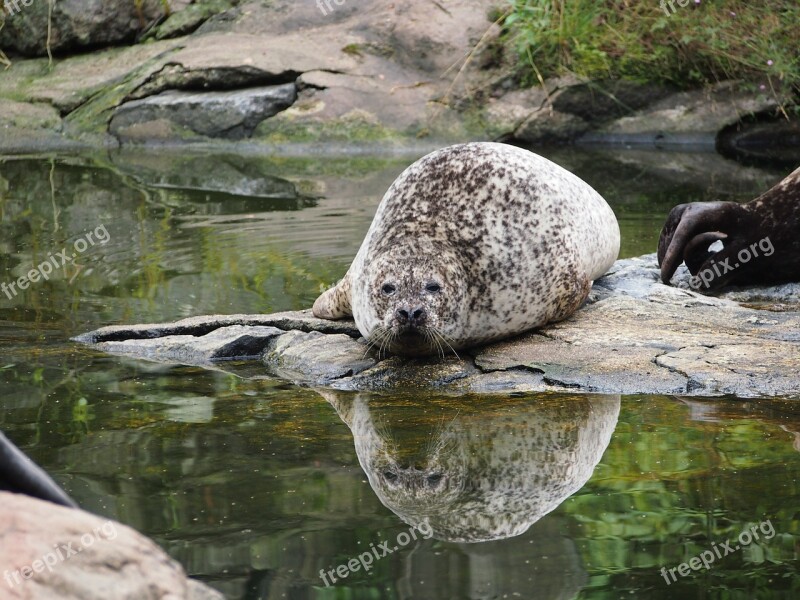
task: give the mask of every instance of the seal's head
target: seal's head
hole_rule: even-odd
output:
[[[395,247],[391,253],[378,253],[379,259],[365,266],[365,271],[356,284],[353,296],[353,317],[369,342],[382,352],[411,356],[421,356],[435,354],[444,355],[457,349],[453,340],[458,332],[463,331],[468,309],[466,284],[468,280],[457,254],[441,246],[422,249],[417,244],[413,247]]]

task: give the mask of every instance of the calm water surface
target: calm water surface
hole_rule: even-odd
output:
[[[251,377],[105,356],[70,343],[69,337],[107,324],[162,321],[200,314],[264,312],[304,308],[346,270],[388,185],[416,156],[266,158],[148,153],[0,159],[0,283],[9,283],[100,227],[109,235],[28,289],[0,294],[0,427],[57,479],[84,508],[126,523],[152,537],[194,575],[233,598],[351,599],[628,598],[800,598],[800,405],[797,399],[746,400],[536,394],[453,398],[436,394],[344,395],[302,388],[267,378],[255,367]],[[680,202],[715,199],[747,201],[786,175],[780,170],[741,167],[713,155],[547,150],[541,152],[585,178],[609,200],[622,225],[624,257],[653,251],[666,212]],[[681,577],[678,566],[731,540],[710,565]],[[370,552],[381,557],[342,578],[335,568]]]

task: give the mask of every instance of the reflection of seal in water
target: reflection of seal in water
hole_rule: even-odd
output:
[[[512,335],[570,316],[584,301],[593,282],[612,265],[619,251],[619,228],[613,213],[601,196],[582,180],[542,157],[517,147],[494,143],[473,143],[449,147],[425,156],[403,172],[386,192],[362,245],[344,279],[316,300],[313,311],[317,317],[334,319],[352,315],[362,335],[381,350],[410,355],[423,355],[476,345]]]
[[[800,167],[775,186],[754,200],[743,205],[732,202],[700,202],[679,205],[672,209],[661,233],[658,249],[658,258],[663,283],[668,283],[681,262],[685,262],[693,276],[700,274],[702,282],[701,288],[717,289],[730,284],[777,283],[800,280]],[[721,242],[723,247],[717,253],[708,249],[713,242]]]
[[[521,534],[585,484],[608,445],[619,415],[620,397],[594,395],[515,400],[506,398],[496,404],[486,400],[479,406],[454,407],[453,398],[425,398],[425,408],[414,412],[406,401],[386,418],[380,418],[386,402],[371,406],[366,399],[321,391],[352,431],[359,461],[380,501],[411,525],[430,524],[437,538],[450,541],[473,542],[506,538]],[[429,423],[414,422],[422,415],[448,413],[450,419],[424,439],[418,438]],[[397,411],[403,411],[403,419],[398,419]],[[405,430],[397,424],[401,421],[407,425]]]

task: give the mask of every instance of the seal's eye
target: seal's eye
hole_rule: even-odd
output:
[[[433,282],[428,284],[427,284],[425,290],[431,293],[437,293],[441,291],[441,286],[437,283]]]
[[[394,294],[396,290],[396,286],[390,283],[384,283],[382,287],[382,292],[386,295],[390,295]]]
[[[397,479],[397,475],[391,471],[386,470],[383,474],[385,478],[389,481],[394,481]]]

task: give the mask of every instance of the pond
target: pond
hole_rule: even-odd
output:
[[[69,341],[72,336],[104,325],[166,321],[199,314],[261,313],[307,308],[322,290],[342,276],[364,236],[380,197],[400,171],[425,151],[419,153],[267,156],[153,151],[0,159],[0,283],[8,284],[47,261],[56,266],[25,289],[5,287],[0,295],[0,427],[88,510],[123,522],[153,538],[191,574],[233,598],[351,599],[630,598],[800,598],[800,407],[798,400],[536,394],[461,397],[427,393],[337,395],[271,379],[254,365],[249,376],[105,356]],[[748,200],[780,180],[787,170],[741,166],[713,154],[561,149],[538,150],[591,183],[613,206],[622,227],[622,258],[654,251],[665,214],[677,203],[702,200]]]

